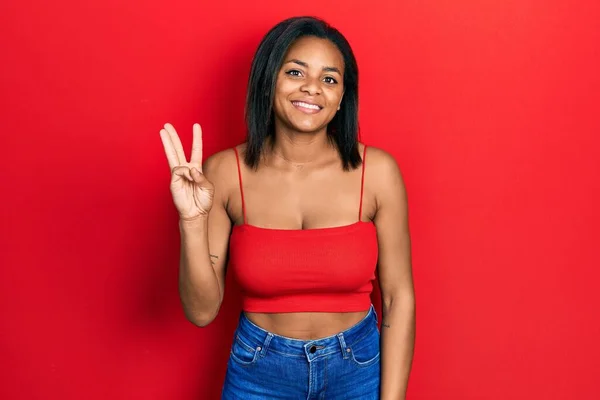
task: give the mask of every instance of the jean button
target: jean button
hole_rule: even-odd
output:
[[[317,349],[316,346],[313,345],[310,349],[309,348],[310,353],[315,353]]]

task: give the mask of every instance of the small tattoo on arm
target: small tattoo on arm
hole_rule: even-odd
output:
[[[212,260],[214,259],[218,259],[219,257],[215,255],[209,254],[211,260],[210,260],[213,267],[215,265],[215,261]]]
[[[382,328],[390,328],[391,326],[385,322],[382,322]]]

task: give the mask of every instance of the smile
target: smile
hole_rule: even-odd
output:
[[[313,114],[318,112],[323,108],[315,104],[312,104],[300,101],[292,101],[292,103],[295,107],[301,111],[309,114]]]

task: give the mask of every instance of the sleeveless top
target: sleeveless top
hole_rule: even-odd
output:
[[[360,199],[357,222],[345,226],[299,230],[264,228],[247,224],[240,161],[237,149],[233,148],[236,155],[244,224],[234,226],[230,237],[229,256],[229,267],[241,289],[243,310],[249,312],[273,313],[296,312],[347,312],[368,310],[371,304],[370,295],[372,291],[378,255],[376,229],[373,223],[361,221],[366,149],[365,145],[362,164]]]

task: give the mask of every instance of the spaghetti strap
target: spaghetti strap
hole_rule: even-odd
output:
[[[243,218],[243,223],[245,224],[247,223],[246,216],[246,211],[244,198],[243,187],[241,171],[240,161],[238,152],[237,147],[233,147],[236,157],[238,172],[239,183],[240,189],[242,206]]]
[[[358,221],[360,222],[362,219],[362,206],[363,202],[364,182],[365,167],[366,161],[366,151],[367,147],[365,144],[364,147],[362,161],[362,165],[361,182],[360,199],[359,212],[359,216]]]

